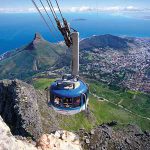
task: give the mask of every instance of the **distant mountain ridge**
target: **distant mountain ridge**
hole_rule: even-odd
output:
[[[134,42],[133,38],[124,38],[108,34],[104,35],[94,36],[87,38],[86,38],[80,41],[80,50],[90,50],[94,48],[108,48],[106,47],[112,48],[118,50],[130,48],[129,47],[128,43]],[[36,47],[37,45],[42,43],[44,42],[48,43],[47,42],[39,33],[36,33],[32,42],[31,42],[27,45],[12,51],[5,52],[4,54],[0,55],[0,61],[6,58],[10,57],[18,52],[25,50],[36,50]],[[65,44],[59,44],[60,46],[64,46],[66,49]],[[58,44],[50,43],[53,45],[57,45]]]
[[[106,47],[111,48],[117,50],[127,50],[129,47],[128,43],[131,42],[133,42],[133,40],[130,40],[126,38],[123,38],[116,36],[108,34],[104,35],[96,36],[92,36],[92,37],[81,40],[80,44],[81,50],[90,50],[94,48],[108,48]]]
[[[51,67],[57,64],[57,62],[62,55],[66,53],[66,52],[67,47],[61,44],[54,44],[47,41],[43,38],[40,34],[36,33],[34,39],[29,44],[10,52],[4,53],[6,54],[1,55],[0,60],[0,73],[1,71],[0,77],[1,79],[8,78],[17,78],[21,76],[31,76],[35,73],[37,72],[46,70]]]

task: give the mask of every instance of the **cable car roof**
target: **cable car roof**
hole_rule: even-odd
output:
[[[87,85],[83,82],[80,80],[78,81],[79,83],[81,85],[76,88],[72,89],[63,89],[59,90],[61,89],[58,87],[57,81],[55,82],[51,85],[51,89],[50,89],[52,93],[52,94],[62,97],[72,98],[79,97],[82,93],[86,93],[88,89]]]

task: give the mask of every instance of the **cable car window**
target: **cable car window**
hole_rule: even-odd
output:
[[[72,102],[72,98],[65,98],[64,97],[63,102],[64,107],[69,108],[71,108],[73,103]]]
[[[62,99],[61,98],[56,96],[54,99],[54,105],[59,106],[59,107],[62,106]]]
[[[80,97],[76,97],[78,98],[74,98],[73,101],[73,105],[74,107],[78,107],[81,106],[81,101]]]

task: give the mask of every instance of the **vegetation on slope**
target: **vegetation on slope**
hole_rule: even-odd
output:
[[[149,123],[150,125],[150,120],[142,118],[139,116],[128,111],[127,111],[123,108],[118,107],[118,106],[108,102],[101,99],[96,98],[92,95],[90,93],[89,109],[90,107],[90,115],[88,116],[83,112],[73,116],[59,116],[58,114],[58,121],[63,129],[69,130],[73,130],[75,131],[81,128],[84,128],[88,130],[92,128],[94,126],[104,123],[110,122],[114,120],[117,121],[119,126],[123,126],[130,123],[139,125],[143,130],[149,130],[150,128]],[[126,92],[121,91],[115,91],[110,89],[105,85],[102,84],[95,81],[88,81],[90,88],[91,93],[95,93],[101,97],[106,98],[110,101],[117,103],[121,101],[121,105],[125,104],[124,105],[124,107],[131,106],[133,107],[133,111],[138,114],[139,110],[135,111],[138,106],[138,103],[135,103],[135,106],[131,98],[133,95],[133,98],[135,94],[130,91]],[[35,79],[33,84],[36,88],[41,90],[46,88],[46,87],[50,85],[50,83],[54,81],[54,79],[37,79],[36,81]],[[141,107],[145,106],[148,101],[147,96],[150,96],[140,93],[136,93],[142,98],[142,102],[139,102],[139,104],[146,102],[145,104],[141,105]],[[148,116],[149,112],[147,108],[145,112],[141,113],[146,116],[147,114]],[[47,121],[49,121],[50,122],[51,121],[47,119]]]
[[[22,80],[27,79],[27,78],[32,76],[37,73],[40,72],[47,70],[51,67],[57,64],[57,63],[62,55],[65,54],[66,50],[66,47],[62,45],[58,44],[54,44],[50,43],[42,38],[39,34],[36,34],[34,40],[29,44],[28,45],[18,49],[19,50],[14,51],[11,55],[0,61],[0,73],[1,71],[0,78],[2,79],[7,78],[11,79],[18,78]]]
[[[149,94],[141,93],[141,92],[126,90],[128,91],[122,91],[122,89],[118,90],[114,90],[112,89],[108,86],[104,84],[94,81],[89,81],[90,87],[90,91],[98,96],[106,99],[109,100],[109,101],[122,106],[126,108],[139,115],[141,115],[145,117],[150,117],[150,96]]]

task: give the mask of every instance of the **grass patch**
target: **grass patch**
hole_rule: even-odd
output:
[[[150,95],[141,92],[126,90],[128,91],[116,90],[110,89],[109,86],[106,85],[95,81],[88,81],[90,86],[90,91],[95,94],[110,101],[115,103],[116,104],[120,103],[119,104],[135,113],[141,115],[145,117],[150,117]]]
[[[131,124],[136,124],[142,128],[144,130],[150,130],[150,121],[146,119],[144,119],[124,110],[124,109],[117,106],[111,103],[98,101],[99,100],[91,95],[90,94],[89,101],[89,106],[91,114],[88,118],[84,112],[71,116],[65,116],[59,117],[58,116],[60,125],[63,129],[71,131],[76,131],[79,129],[84,128],[88,130],[89,130],[95,126],[104,123],[110,122],[114,120],[118,122],[118,126],[116,127],[121,127],[130,123]],[[129,108],[134,112],[136,112],[136,114],[141,114],[145,115],[145,116],[149,114],[149,110],[148,105],[149,107],[149,102],[148,95],[141,93],[128,91],[124,92],[120,90],[118,91],[114,90],[116,91],[110,90],[108,86],[94,81],[88,81],[90,87],[90,91],[97,94],[98,96],[103,97],[107,99],[116,103],[120,102],[121,99],[121,105],[122,105],[127,108]],[[35,80],[33,85],[34,85],[36,89],[43,89],[50,85],[56,79],[39,79]],[[145,112],[143,111],[139,111],[139,109],[137,109],[139,106],[144,109],[144,107],[146,107]],[[138,103],[140,105],[135,105]]]
[[[76,131],[82,128],[84,128],[89,131],[91,129],[95,126],[98,125],[116,120],[118,123],[118,128],[124,126],[128,124],[135,124],[139,126],[144,130],[149,130],[150,128],[149,123],[150,125],[150,121],[141,118],[128,112],[127,112],[120,108],[112,104],[105,102],[101,102],[99,101],[94,97],[90,95],[89,108],[90,106],[91,116],[88,118],[83,112],[69,117],[63,117],[61,123],[61,127],[66,130],[72,131]]]
[[[33,81],[33,85],[36,89],[40,90],[45,89],[45,88],[50,86],[52,82],[53,82],[57,79],[50,79],[42,78],[40,79],[36,79]]]

